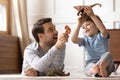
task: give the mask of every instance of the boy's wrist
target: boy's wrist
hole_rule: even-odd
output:
[[[92,17],[91,18],[96,16],[93,14],[88,16]]]
[[[82,23],[78,23],[78,25],[76,26],[81,27],[82,25]]]

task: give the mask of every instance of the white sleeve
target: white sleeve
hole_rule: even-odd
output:
[[[26,59],[26,60],[29,64],[31,67],[40,72],[44,72],[51,64],[53,62],[56,55],[57,54],[61,53],[61,50],[58,50],[54,45],[45,55],[40,58],[36,53],[35,55],[35,51],[28,49],[26,49],[24,55],[24,59]]]

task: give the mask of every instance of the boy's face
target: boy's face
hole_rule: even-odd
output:
[[[98,31],[98,29],[92,21],[85,21],[82,26],[83,31],[85,35],[91,37],[95,35]]]

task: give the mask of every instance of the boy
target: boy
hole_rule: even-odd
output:
[[[95,15],[91,7],[89,6],[85,6],[83,7],[78,8],[80,9],[84,9],[84,14],[79,18],[78,19],[78,24],[76,29],[74,33],[73,32],[72,41],[74,43],[79,44],[79,46],[84,46],[86,51],[85,54],[86,52],[86,60],[85,73],[87,76],[91,76],[108,77],[114,70],[114,62],[113,62],[111,53],[109,51],[109,43],[108,45],[109,34],[108,34],[106,29],[104,25],[99,17]],[[80,38],[78,38],[78,36],[80,28],[82,28],[85,35],[84,37]]]

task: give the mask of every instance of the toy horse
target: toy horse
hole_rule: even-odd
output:
[[[78,6],[74,6],[75,9],[78,10],[78,13],[77,14],[78,16],[81,15],[81,16],[84,15],[85,13],[84,13],[84,8],[86,6],[94,7],[94,6],[99,5],[101,7],[101,4],[98,3],[92,4],[92,5],[78,5]],[[82,8],[81,7],[82,7]],[[80,8],[81,8],[81,9]]]

